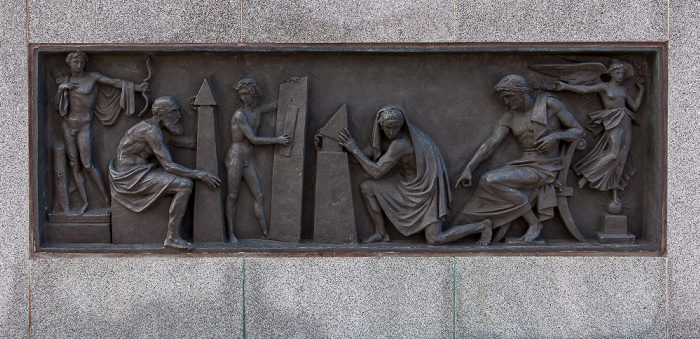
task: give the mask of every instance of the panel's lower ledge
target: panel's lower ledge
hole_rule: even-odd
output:
[[[327,256],[489,256],[519,256],[523,255],[544,256],[604,256],[608,255],[623,256],[658,256],[663,255],[661,248],[651,243],[639,242],[635,244],[635,251],[630,251],[629,245],[602,245],[593,240],[583,243],[566,240],[547,240],[545,245],[509,245],[503,242],[483,247],[468,241],[439,246],[399,241],[387,243],[357,244],[328,244],[307,242],[291,243],[267,240],[254,240],[240,239],[241,245],[232,245],[228,243],[197,243],[197,248],[189,252],[165,248],[160,245],[90,244],[47,244],[33,255],[39,257],[66,254],[74,254],[80,256],[96,255],[100,256],[147,255],[225,256],[261,257],[270,256],[298,256],[302,257]]]

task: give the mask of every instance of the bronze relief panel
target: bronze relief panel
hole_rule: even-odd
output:
[[[665,45],[446,45],[372,45],[120,46],[31,45],[31,135],[32,221],[35,252],[197,253],[257,253],[267,255],[351,254],[404,254],[664,252],[665,244],[666,130]]]

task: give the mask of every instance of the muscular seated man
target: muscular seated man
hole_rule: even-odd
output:
[[[179,105],[173,97],[160,97],[154,101],[152,108],[153,118],[142,121],[131,127],[125,134],[118,145],[116,157],[110,164],[110,179],[112,190],[112,198],[134,212],[141,212],[163,195],[174,195],[170,207],[166,238],[164,242],[164,247],[191,250],[196,247],[181,237],[181,226],[193,185],[193,180],[201,180],[213,189],[220,185],[220,179],[210,172],[189,169],[174,162],[166,144],[163,134],[164,128],[176,137],[168,139],[168,143],[178,147],[194,148],[194,143],[186,138],[178,138],[184,131],[180,119]],[[154,157],[158,164],[151,161]]]
[[[523,77],[516,75],[508,75],[501,79],[495,87],[494,92],[501,97],[509,109],[501,115],[491,135],[478,149],[467,165],[457,183],[466,187],[472,185],[472,171],[483,161],[489,158],[511,132],[522,146],[523,152],[520,158],[482,175],[473,194],[460,212],[456,219],[457,223],[490,220],[494,228],[508,224],[519,217],[523,217],[529,226],[527,232],[520,240],[524,242],[531,242],[538,237],[543,227],[542,222],[553,217],[553,209],[557,203],[553,184],[557,174],[563,167],[563,156],[559,148],[560,141],[572,141],[585,135],[582,127],[568,111],[562,102],[550,94],[541,94],[534,98],[531,94],[532,90]],[[480,245],[486,245],[491,242],[492,229],[486,228],[481,233]]]

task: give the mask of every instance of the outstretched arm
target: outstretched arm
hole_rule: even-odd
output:
[[[555,84],[555,90],[560,91],[564,90],[569,91],[580,94],[594,93],[598,93],[606,91],[605,85],[601,83],[594,85],[572,85],[558,80]]]
[[[491,135],[486,141],[481,144],[465,168],[457,182],[456,186],[461,184],[462,186],[467,187],[471,186],[472,182],[472,171],[482,162],[491,156],[495,150],[506,138],[510,130],[508,120],[509,122],[510,115],[504,115],[498,122]]]
[[[263,145],[276,144],[287,145],[291,143],[292,139],[290,136],[284,135],[277,137],[258,137],[248,123],[246,118],[243,112],[237,110],[234,114],[232,118],[231,124],[232,124],[231,128],[236,128],[240,129],[248,141],[255,145]]]
[[[158,160],[166,173],[195,180],[200,180],[206,183],[211,189],[218,187],[220,184],[220,179],[213,174],[209,172],[197,170],[193,170],[185,167],[174,162],[170,153],[166,146],[162,133],[155,128],[147,134],[146,139],[149,145],[153,150],[155,156]]]
[[[412,151],[410,146],[400,140],[393,140],[386,152],[379,159],[376,163],[366,157],[357,145],[347,129],[345,129],[339,133],[340,142],[339,143],[349,151],[355,157],[366,172],[375,179],[377,179],[381,177],[394,167],[401,158]]]
[[[122,82],[126,80],[121,79],[108,77],[100,73],[96,72],[90,72],[91,76],[95,78],[97,83],[108,85],[117,88],[122,89]],[[144,92],[149,90],[148,83],[143,83],[134,86],[134,90],[138,92]]]

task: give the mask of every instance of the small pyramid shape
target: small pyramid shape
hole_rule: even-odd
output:
[[[347,106],[345,103],[334,115],[329,121],[319,132],[323,136],[330,138],[334,140],[338,140],[338,136],[341,131],[348,126],[347,111]]]

